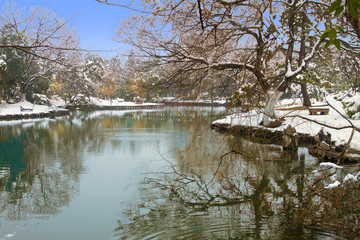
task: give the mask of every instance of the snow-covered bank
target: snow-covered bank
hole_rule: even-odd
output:
[[[4,102],[0,104],[0,120],[11,120],[26,119],[45,118],[59,116],[68,115],[68,110],[66,109],[59,108],[55,106],[50,106],[33,104],[29,102],[21,102],[12,104],[4,103]]]
[[[320,125],[322,124],[337,128],[345,127],[346,126],[350,126],[349,120],[356,127],[360,128],[360,120],[350,120],[343,117],[337,112],[338,110],[342,115],[346,115],[342,107],[342,103],[330,97],[327,99],[330,105],[333,106],[337,111],[330,107],[329,115],[309,115],[309,110],[306,109],[302,110],[295,110],[287,109],[277,110],[276,113],[279,118],[283,117],[284,121],[280,127],[268,129],[272,131],[282,131],[289,125],[295,128],[297,133],[307,134],[311,136],[316,136],[322,128],[325,133],[327,132],[331,134],[331,139],[338,145],[347,143],[348,140],[351,134],[352,129],[349,128],[338,130]],[[255,111],[253,111],[246,113],[235,113],[224,118],[213,122],[213,124],[226,124],[230,126],[249,126],[259,128],[265,128],[259,124],[262,120],[262,114]],[[360,150],[360,133],[355,131],[350,147],[357,150]],[[321,123],[319,124],[308,120],[312,120]]]
[[[96,106],[101,107],[122,107],[143,106],[155,106],[160,105],[162,104],[156,103],[146,103],[146,102],[139,104],[140,103],[130,102],[126,102],[122,99],[113,99],[112,101],[95,97],[87,97],[80,100],[78,98],[76,102],[80,103],[79,105],[83,105],[87,104]],[[64,101],[64,100],[57,96],[52,96],[52,98],[45,100],[47,101],[52,105],[59,107],[64,106],[68,106],[77,105],[79,104],[73,103],[75,104],[70,104]]]
[[[111,101],[109,100],[105,100],[97,98],[91,97],[89,103],[101,107],[126,107],[145,106],[159,106],[163,104],[155,103],[149,103],[145,102],[143,103],[127,102],[120,100],[115,99]]]
[[[53,98],[45,100],[50,104],[46,105],[35,104],[28,102],[21,102],[10,104],[3,101],[0,105],[0,120],[12,120],[19,119],[38,118],[42,118],[51,117],[55,115],[64,115],[68,113],[68,110],[61,108],[67,104],[60,98],[53,97]],[[163,106],[163,104],[155,103],[144,103],[140,104],[132,102],[126,102],[119,100],[114,100],[110,102],[110,100],[104,100],[90,97],[90,102],[86,103],[96,107],[94,109],[105,110],[112,110],[137,109],[145,109]]]
[[[49,106],[33,104],[29,102],[21,102],[13,104],[9,104],[4,102],[0,104],[0,115],[4,116],[5,115],[25,115],[37,113],[37,114],[42,113],[46,113],[55,109]],[[25,108],[25,110],[21,111],[21,107]]]

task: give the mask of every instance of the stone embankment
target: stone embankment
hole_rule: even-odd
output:
[[[16,114],[0,115],[0,120],[7,121],[15,120],[28,119],[50,118],[53,118],[61,116],[65,116],[69,114],[69,111],[66,109],[62,109],[54,111],[56,110],[46,112],[34,113],[30,112],[25,114]]]
[[[213,123],[210,128],[223,133],[228,133],[235,136],[240,136],[249,139],[252,141],[267,144],[278,144],[283,146],[284,150],[291,150],[295,149],[299,146],[304,146],[308,148],[310,154],[316,157],[321,161],[328,161],[338,163],[340,158],[342,163],[348,164],[351,163],[360,163],[360,151],[353,149],[348,149],[344,155],[343,153],[345,146],[343,145],[339,145],[335,146],[335,144],[331,139],[331,134],[324,134],[321,130],[315,137],[308,134],[296,133],[295,129],[289,125],[284,131],[275,130],[273,129],[238,125],[232,126],[228,124],[217,123]]]

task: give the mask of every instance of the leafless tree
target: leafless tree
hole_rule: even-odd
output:
[[[22,69],[18,69],[21,73],[20,88],[22,101],[27,99],[25,93],[27,89],[36,79],[44,77],[49,77],[64,60],[69,53],[69,50],[76,50],[78,46],[79,42],[74,30],[68,28],[67,21],[60,18],[53,12],[47,9],[43,9],[38,6],[27,9],[23,9],[13,3],[5,3],[3,11],[0,17],[0,29],[6,29],[11,34],[17,37],[5,41],[1,48],[11,49],[15,56],[21,57],[24,64]],[[16,52],[22,52],[18,55]]]
[[[267,99],[264,124],[269,124],[269,116],[274,116],[274,107],[276,102],[298,75],[303,72],[307,65],[315,55],[321,43],[319,25],[324,24],[324,18],[319,18],[319,14],[327,14],[328,5],[322,2],[297,0],[285,2],[271,1],[201,1],[200,5],[195,1],[179,1],[167,0],[160,3],[153,1],[144,2],[144,8],[146,12],[139,16],[135,16],[123,22],[118,32],[119,40],[136,47],[140,55],[160,59],[159,63],[171,66],[173,70],[167,77],[168,82],[181,85],[198,86],[200,90],[205,78],[215,79],[217,75],[222,74],[231,76],[244,86],[254,83],[246,79],[254,79],[259,90]],[[300,24],[302,19],[306,19],[309,24]],[[199,5],[201,9],[201,21],[199,21]],[[247,75],[254,76],[243,80],[242,77]],[[303,46],[299,55],[301,38]],[[308,34],[304,35],[305,29]],[[304,31],[300,31],[302,27]]]

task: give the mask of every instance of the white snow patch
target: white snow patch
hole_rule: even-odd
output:
[[[337,175],[336,174],[331,176],[330,177],[330,178],[332,181],[336,181],[337,179]]]
[[[324,188],[329,189],[330,189],[338,187],[338,186],[342,184],[338,181],[333,182],[335,183],[330,184]]]
[[[3,236],[6,238],[10,238],[15,236],[15,234],[8,234]]]
[[[318,165],[322,167],[339,168],[339,169],[343,168],[343,167],[333,163],[329,162],[323,162]]]
[[[350,174],[347,174],[343,180],[343,182],[345,182],[350,180],[355,181],[357,181],[357,177],[356,177],[349,173]]]

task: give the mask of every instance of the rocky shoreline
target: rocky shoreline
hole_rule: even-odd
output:
[[[252,140],[253,141],[266,144],[278,144],[283,146],[286,149],[290,151],[294,148],[289,148],[286,139],[286,131],[273,130],[266,128],[239,125],[231,126],[230,124],[216,123],[212,123],[211,128],[216,131],[223,133],[228,133],[234,136],[241,136]],[[299,146],[304,146],[308,148],[310,154],[322,161],[327,161],[337,163],[341,156],[345,147],[344,145],[336,146],[334,144],[331,140],[331,136],[319,132],[316,136],[310,136],[312,135],[293,132],[292,135]],[[347,164],[360,163],[360,151],[355,149],[348,149],[347,154],[343,155],[342,163]]]

